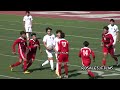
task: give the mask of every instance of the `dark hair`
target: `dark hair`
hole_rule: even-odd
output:
[[[31,36],[36,36],[36,33],[32,33]]]
[[[30,11],[27,11],[25,12],[30,14]]]
[[[104,26],[103,29],[109,30],[108,26]]]
[[[114,22],[116,21],[114,19],[110,19],[110,23],[111,21]]]
[[[57,29],[56,34],[58,33],[62,33],[62,30],[58,30]]]
[[[46,29],[46,33],[48,30],[52,30],[51,31],[53,30],[49,27],[47,27]]]
[[[26,34],[26,32],[25,31],[21,31],[20,34],[21,35]]]
[[[65,38],[65,33],[62,32],[61,34],[61,38]]]
[[[88,41],[84,41],[83,44],[86,48],[87,47],[89,46],[89,42]]]

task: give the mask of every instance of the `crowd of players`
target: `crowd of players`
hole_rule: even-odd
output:
[[[55,72],[59,79],[60,78],[68,78],[68,67],[67,63],[69,62],[69,42],[65,39],[65,33],[61,30],[57,30],[56,33],[56,38],[54,34],[52,34],[52,28],[48,27],[47,29],[46,27],[46,34],[43,38],[43,42],[44,46],[46,49],[46,53],[48,58],[44,63],[40,65],[40,69],[42,69],[43,66],[48,64],[50,63],[51,70]],[[32,21],[33,19],[28,10],[26,13],[26,14],[23,19],[25,31],[21,31],[20,33],[20,37],[16,40],[15,41],[12,46],[13,54],[16,54],[16,50],[15,46],[18,45],[18,47],[19,61],[11,65],[10,66],[11,71],[13,71],[13,68],[21,64],[23,65],[23,69],[25,75],[26,74],[30,73],[28,69],[32,64],[35,59],[37,48],[39,49],[40,53],[42,53],[39,40],[38,39],[36,33],[32,33]],[[104,26],[103,29],[101,44],[101,45],[103,48],[103,54],[102,65],[105,66],[106,66],[106,58],[108,54],[109,53],[115,61],[117,66],[119,65],[119,63],[117,57],[120,56],[119,54],[117,55],[113,54],[115,53],[115,47],[117,40],[118,42],[120,41],[119,34],[119,30],[117,25],[115,25],[115,22],[113,18],[112,20],[111,18],[110,23],[108,26]],[[84,41],[83,43],[84,47],[80,49],[79,54],[80,59],[81,57],[82,64],[83,66],[88,67],[89,67],[91,63],[91,59],[90,56],[91,54],[93,58],[93,62],[95,62],[95,55],[94,51],[90,48],[87,46],[89,46],[89,42],[88,41]],[[64,63],[65,75],[66,76],[62,77],[61,72],[61,67],[62,63]],[[95,78],[95,77],[94,73],[90,70],[87,70],[89,76],[93,78]],[[56,58],[56,67],[54,67],[53,58],[53,54],[55,54]],[[22,63],[23,61],[23,64]]]

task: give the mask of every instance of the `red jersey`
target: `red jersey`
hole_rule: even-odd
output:
[[[79,57],[81,57],[83,61],[84,60],[91,60],[90,56],[91,54],[93,58],[95,58],[95,54],[94,53],[91,49],[87,47],[83,47],[83,49],[82,47],[79,53]]]
[[[26,52],[27,44],[27,43],[26,39],[25,39],[21,37],[20,37],[16,40],[15,40],[12,46],[13,53],[14,52],[16,52],[16,50],[15,46],[18,44],[18,53],[21,52],[19,51]]]
[[[29,48],[31,53],[36,53],[37,49],[38,48],[33,46],[35,45],[39,45],[40,47],[40,44],[38,40],[34,41],[36,40],[30,39],[29,44]]]
[[[108,33],[106,34],[102,34],[102,41],[104,45],[105,48],[106,46],[107,45],[109,46],[107,47],[112,47],[113,45],[114,40],[112,35]]]
[[[69,45],[68,41],[64,39],[60,39],[58,42],[58,52],[60,52],[61,54],[61,52],[65,53],[69,52]]]

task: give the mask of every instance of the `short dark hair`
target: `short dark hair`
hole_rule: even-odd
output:
[[[109,30],[108,26],[104,26],[103,29]]]
[[[61,38],[65,38],[65,33],[62,32],[61,34]]]
[[[52,30],[52,28],[48,27],[46,28],[46,32],[49,30],[53,31]]]
[[[20,34],[21,35],[26,34],[26,32],[25,31],[21,31]]]
[[[31,36],[36,36],[36,33],[32,33]]]
[[[58,30],[57,29],[56,34],[58,33],[62,33],[62,30]]]
[[[114,22],[116,21],[114,19],[110,19],[110,23],[111,21]]]
[[[30,11],[27,11],[25,12],[30,14]]]
[[[83,44],[86,48],[87,47],[89,46],[89,42],[88,41],[84,41]]]

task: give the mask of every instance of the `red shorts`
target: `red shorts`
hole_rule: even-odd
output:
[[[68,54],[61,54],[59,55],[58,56],[58,62],[68,62],[69,61],[68,58]]]
[[[114,55],[114,48],[113,47],[109,48],[103,47],[103,53],[108,53],[106,54],[111,53],[109,54]]]
[[[82,65],[88,67],[86,66],[90,66],[91,62],[90,58],[89,60],[82,60]]]
[[[26,57],[25,52],[19,52],[19,59],[22,60],[26,59]]]
[[[35,53],[28,53],[27,55],[27,59],[28,61],[33,60],[35,60]]]

